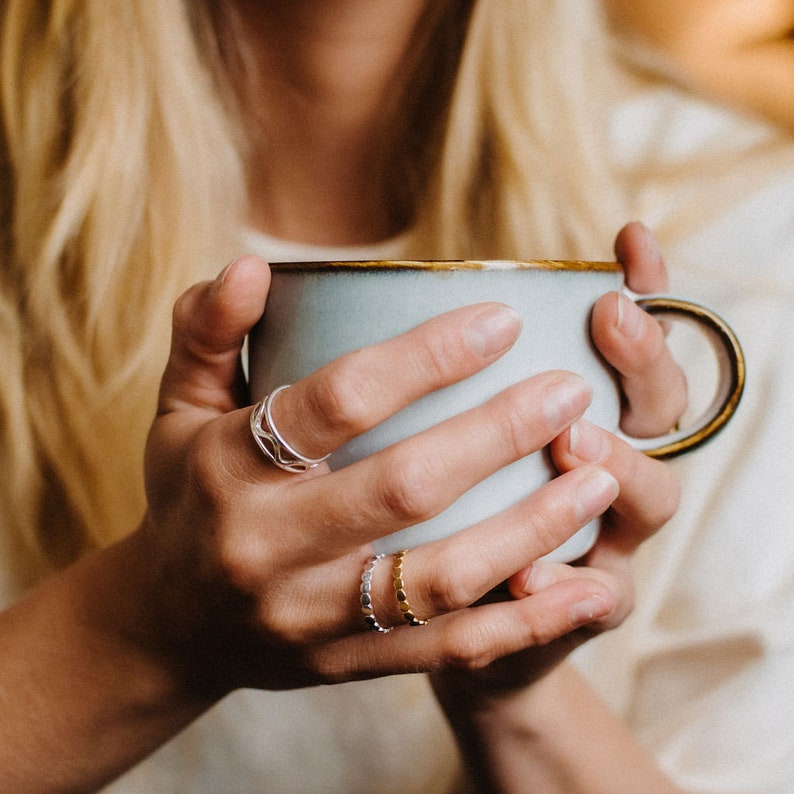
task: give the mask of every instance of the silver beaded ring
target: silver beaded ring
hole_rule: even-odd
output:
[[[360,597],[361,610],[364,616],[364,621],[370,629],[379,633],[384,634],[389,633],[393,627],[385,627],[380,624],[375,616],[372,604],[371,591],[371,581],[374,569],[378,561],[385,556],[382,554],[376,554],[368,559],[361,576]]]

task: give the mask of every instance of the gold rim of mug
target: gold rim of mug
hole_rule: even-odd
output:
[[[443,271],[472,270],[512,271],[517,270],[544,270],[590,272],[620,272],[623,268],[616,262],[609,262],[578,260],[399,260],[362,260],[360,261],[317,261],[295,262],[276,262],[270,263],[271,270],[282,271],[399,270],[439,270]]]

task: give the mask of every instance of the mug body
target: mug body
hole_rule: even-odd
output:
[[[445,311],[485,301],[498,301],[512,306],[523,319],[523,331],[515,344],[503,357],[474,376],[421,398],[378,426],[345,444],[328,458],[331,468],[343,467],[484,402],[512,384],[547,370],[566,369],[581,375],[593,387],[593,401],[585,416],[607,429],[617,429],[620,405],[618,388],[611,370],[605,365],[590,341],[589,325],[592,306],[601,294],[622,288],[623,273],[616,263],[548,261],[542,262],[414,262],[288,263],[272,265],[272,283],[263,319],[252,332],[249,347],[249,373],[252,400],[260,399],[279,385],[293,383],[346,352],[387,340]],[[555,475],[546,451],[541,450],[500,470],[469,490],[438,516],[380,539],[375,545],[377,552],[391,553],[452,534],[500,512],[523,499]],[[585,554],[597,538],[598,522],[591,523],[548,557],[568,562]]]

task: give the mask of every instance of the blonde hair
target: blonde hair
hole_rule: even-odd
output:
[[[175,296],[201,272],[217,266],[229,242],[217,230],[234,228],[244,184],[238,154],[204,62],[200,58],[183,2],[88,0],[13,0],[4,5],[0,43],[3,139],[3,285],[1,310],[5,372],[0,384],[2,465],[5,477],[0,498],[3,528],[39,553],[39,561],[62,565],[87,548],[131,530],[141,518],[144,505],[141,466],[143,443],[154,412],[157,383],[167,354],[170,311]]]
[[[417,220],[422,233],[417,235],[426,255],[503,258],[603,258],[611,256],[611,243],[618,224],[626,221],[625,208],[606,159],[606,96],[591,89],[609,83],[610,78],[598,73],[609,67],[600,3],[574,0],[477,0],[470,24],[436,173],[429,182],[426,203]]]
[[[3,341],[4,376],[0,382],[0,511],[3,532],[18,541],[41,567],[65,564],[84,550],[133,530],[143,513],[142,451],[166,354],[171,305],[177,294],[201,272],[209,273],[236,251],[231,235],[244,220],[244,149],[216,66],[219,47],[197,2],[138,0],[6,0],[0,22],[1,135],[0,140],[0,254],[0,331]],[[425,148],[406,137],[404,161],[412,160],[415,148],[430,154],[410,188],[425,195],[417,200],[415,247],[421,256],[579,256],[589,240],[601,242],[615,230],[607,211],[593,211],[590,189],[597,169],[587,156],[593,147],[563,144],[591,109],[584,103],[571,118],[555,103],[554,63],[560,74],[579,67],[573,53],[558,52],[544,14],[562,24],[590,24],[579,0],[532,0],[476,0],[451,99],[424,96],[425,106],[449,107],[441,127],[421,130],[436,143]],[[549,214],[549,191],[570,196],[564,217]],[[449,82],[440,80],[435,91],[449,93]],[[457,26],[465,16],[449,17]]]

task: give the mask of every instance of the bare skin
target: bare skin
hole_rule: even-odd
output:
[[[472,481],[552,440],[578,419],[589,402],[589,390],[576,376],[547,372],[510,389],[487,405],[343,471],[288,475],[273,468],[262,458],[247,430],[249,409],[236,407],[237,362],[242,337],[261,312],[269,280],[263,262],[249,258],[234,263],[215,283],[193,287],[176,308],[174,345],[147,454],[150,510],[138,531],[120,543],[85,558],[0,615],[0,783],[15,791],[77,791],[99,787],[156,748],[225,694],[239,687],[285,688],[402,672],[480,668],[497,658],[548,643],[587,623],[595,633],[620,623],[632,604],[626,561],[636,543],[664,522],[676,507],[677,489],[670,471],[599,429],[596,464],[584,452],[566,473],[504,515],[410,553],[411,598],[417,610],[436,619],[420,632],[404,625],[385,637],[367,632],[359,616],[355,585],[374,538],[412,523],[450,503],[466,484],[449,482],[441,474],[423,482],[421,501],[411,486],[411,461],[428,453],[465,456]],[[324,434],[325,452],[422,393],[485,366],[507,349],[519,328],[497,304],[455,311],[384,345],[335,362],[293,388],[310,405],[335,403],[353,377],[372,388],[350,414],[338,416]],[[571,575],[520,599],[466,609],[506,578],[516,576],[614,502],[614,537],[624,540],[602,566],[570,568]],[[391,605],[390,583],[381,577],[372,586],[378,604]],[[470,456],[484,434],[495,440],[487,455]],[[397,607],[383,610],[382,622],[398,625]],[[406,355],[441,365],[406,367]],[[382,400],[384,377],[390,385],[388,402]]]
[[[506,514],[410,553],[411,601],[419,613],[435,617],[421,632],[403,625],[385,637],[366,631],[357,607],[356,584],[374,539],[444,508],[469,484],[564,435],[580,418],[590,399],[589,388],[571,373],[545,373],[499,394],[485,409],[474,410],[345,470],[289,475],[275,469],[260,455],[248,432],[249,409],[239,394],[239,352],[244,336],[263,311],[270,279],[266,264],[249,257],[231,264],[214,282],[196,285],[175,308],[173,344],[145,460],[149,508],[136,533],[52,578],[0,617],[0,788],[17,791],[79,791],[97,788],[151,752],[224,695],[238,687],[286,688],[412,671],[478,670],[497,659],[548,644],[586,624],[595,633],[619,624],[632,605],[627,562],[635,545],[665,522],[677,505],[677,486],[669,471],[603,431],[591,428],[598,442],[561,461],[562,475]],[[378,156],[371,127],[425,3],[357,0],[329,3],[239,2],[260,79],[241,94],[274,104],[272,116],[252,115],[251,144],[261,157],[252,182],[253,223],[272,233],[308,242],[357,243],[381,239],[400,228],[366,177]],[[478,371],[509,349],[521,326],[504,306],[480,305],[442,316],[402,337],[333,362],[280,396],[276,421],[298,448],[321,456],[422,394]],[[621,374],[637,432],[655,433],[677,420],[684,400],[681,380],[656,322],[608,294],[594,317],[593,336]],[[611,523],[610,541],[593,553],[590,565],[561,569],[541,587],[527,584],[533,562],[605,510]],[[660,289],[665,270],[647,232],[635,224],[622,232],[617,246],[634,289]],[[417,489],[415,460],[434,455],[462,463],[471,482],[451,482],[438,471]],[[508,577],[519,599],[472,607],[482,596]],[[376,603],[391,604],[390,583],[380,574],[372,586]],[[398,623],[394,605],[381,613],[383,623]],[[479,449],[482,436],[494,439],[485,454]],[[361,384],[356,400],[350,400],[350,383]],[[553,666],[544,652],[538,670]]]
[[[246,41],[242,44],[252,65],[241,76],[246,115],[252,122],[247,131],[253,147],[251,184],[252,224],[278,237],[320,244],[358,244],[383,240],[402,230],[403,218],[389,204],[382,183],[384,175],[382,140],[391,120],[383,111],[405,80],[404,65],[416,27],[425,15],[427,0],[407,0],[403,2],[348,0],[326,4],[303,0],[297,3],[235,2]]]
[[[299,3],[267,3],[251,1],[233,3],[244,20],[247,39],[243,45],[257,68],[240,75],[253,122],[250,132],[257,174],[251,188],[252,224],[273,235],[318,244],[353,244],[379,241],[402,230],[379,189],[374,191],[373,166],[380,154],[378,139],[384,104],[401,83],[400,69],[416,27],[426,9],[426,0],[395,3],[385,0],[346,0],[332,4],[303,0]],[[612,365],[619,371],[629,406],[621,421],[624,431],[640,436],[661,434],[674,424],[686,400],[684,379],[652,321],[639,309],[613,295],[610,308],[598,308],[593,329],[594,339]],[[630,224],[617,238],[617,257],[627,265],[627,285],[638,292],[663,291],[667,285],[666,269],[653,239],[639,224]],[[641,371],[619,348],[612,338],[619,321],[636,332],[636,348],[653,337],[654,360]],[[322,429],[300,421],[296,427],[285,425],[288,432],[306,436],[307,451]],[[661,373],[659,379],[645,377],[651,367]],[[256,108],[272,108],[264,119]],[[631,265],[641,260],[642,268]]]

